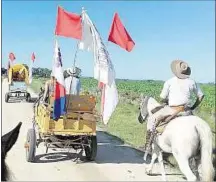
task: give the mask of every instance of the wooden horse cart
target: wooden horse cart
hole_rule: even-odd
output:
[[[43,94],[40,94],[39,99],[35,102],[34,107],[34,112],[33,127],[28,130],[25,144],[26,152],[26,160],[29,162],[33,162],[35,158],[36,153],[36,149],[40,143],[44,142],[46,149],[46,154],[49,148],[66,148],[81,149],[85,152],[87,160],[91,161],[94,160],[97,154],[97,145],[96,126],[97,118],[95,109],[96,103],[96,99],[94,96],[86,95],[82,95],[78,96],[74,95],[66,95],[67,105],[68,106],[66,115],[60,117],[57,121],[53,120],[52,116],[53,108],[53,98],[49,98],[50,100],[49,104],[42,103],[41,100]]]
[[[24,99],[28,102],[30,102],[31,98],[31,96],[29,92],[27,90],[27,86],[29,83],[29,74],[28,69],[25,65],[21,64],[16,64],[9,68],[8,73],[8,78],[9,90],[5,95],[5,102],[8,102],[10,98]],[[20,85],[24,83],[24,86],[22,86]]]

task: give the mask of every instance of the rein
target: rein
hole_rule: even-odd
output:
[[[147,108],[148,101],[150,97],[151,96],[146,96],[143,101],[141,110],[142,116],[145,116],[145,119],[149,114]],[[161,105],[156,107],[150,111],[153,115],[154,114],[165,107],[163,106],[165,105]]]
[[[148,96],[147,95],[144,99],[143,104],[142,102],[141,112],[142,116],[145,116],[145,119],[148,115],[147,104],[150,97]]]
[[[162,106],[159,106],[151,110],[152,114],[154,114],[163,108],[164,108],[164,105],[160,105]]]

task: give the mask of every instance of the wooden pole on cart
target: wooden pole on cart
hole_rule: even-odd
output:
[[[80,41],[77,42],[76,53],[75,51],[73,66],[73,70],[75,70],[76,61],[77,57],[78,50],[80,42]],[[66,110],[66,114],[67,114],[68,108],[70,101],[70,96],[67,102]],[[72,75],[72,79],[70,84],[69,93],[70,94],[72,83],[73,85],[73,77]],[[83,7],[82,8],[82,16],[84,12],[85,11]]]
[[[75,70],[76,61],[78,49],[79,44],[79,40],[77,43],[77,46],[74,58],[73,65],[73,70]],[[67,113],[70,101],[70,97],[68,97],[68,99],[66,109],[66,115]],[[72,75],[72,79],[70,84],[69,93],[70,94],[72,83],[73,85],[73,77]]]

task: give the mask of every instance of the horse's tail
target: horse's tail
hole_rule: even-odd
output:
[[[214,177],[214,169],[212,159],[212,133],[210,128],[205,121],[199,121],[196,126],[196,128],[198,132],[200,137],[201,153],[201,165],[202,181],[205,181],[212,182]]]

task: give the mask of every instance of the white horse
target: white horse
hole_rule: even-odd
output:
[[[162,152],[172,153],[178,163],[179,167],[181,171],[186,177],[188,181],[196,181],[197,177],[193,173],[189,165],[189,160],[195,157],[201,157],[197,161],[196,167],[201,169],[201,180],[210,182],[213,181],[214,175],[214,170],[212,160],[212,135],[211,130],[209,126],[205,121],[198,117],[193,115],[188,116],[180,116],[173,119],[166,127],[164,131],[161,135],[157,135],[154,140],[152,146],[152,157],[151,162],[146,169],[146,173],[149,174],[152,172],[153,165],[157,157],[161,168],[161,173],[163,181],[166,181],[165,169],[164,168]],[[140,106],[140,114],[138,118],[139,122],[142,123],[150,118],[153,114],[152,115],[151,110],[161,105],[153,98],[151,97],[143,97]],[[158,114],[163,113],[164,109],[169,109],[169,106],[167,106],[155,113]]]

